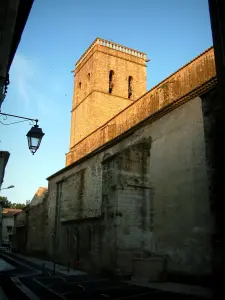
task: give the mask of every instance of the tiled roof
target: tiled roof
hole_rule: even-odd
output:
[[[7,208],[3,208],[3,216],[13,217],[13,216],[22,211],[21,209],[17,209]]]

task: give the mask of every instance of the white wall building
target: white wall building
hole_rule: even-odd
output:
[[[4,208],[3,210],[2,217],[2,242],[4,242],[11,241],[14,233],[14,216],[18,213],[22,211],[19,209]]]

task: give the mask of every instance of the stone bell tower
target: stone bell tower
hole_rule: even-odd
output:
[[[113,42],[97,38],[84,53],[76,63],[74,73],[74,87],[71,122],[70,149],[71,153],[74,147],[82,140],[88,137],[89,134],[96,130],[146,92],[146,54],[117,44]]]

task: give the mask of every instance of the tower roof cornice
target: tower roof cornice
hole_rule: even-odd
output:
[[[114,42],[97,37],[93,42],[78,60],[75,65],[77,67],[85,58],[96,45],[99,45],[110,48],[111,49],[125,53],[129,55],[131,55],[141,59],[146,60],[146,53],[124,46]]]

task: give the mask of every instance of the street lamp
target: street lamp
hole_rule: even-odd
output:
[[[40,145],[42,139],[44,135],[43,131],[42,130],[37,124],[35,125],[31,128],[27,134],[28,144],[28,146],[32,154],[34,155],[34,154],[38,149]]]
[[[0,189],[0,191],[6,189],[10,189],[16,187],[13,185],[11,185],[5,188]]]
[[[0,112],[0,115],[3,115],[6,119],[8,116],[12,117],[19,118],[24,120],[31,121],[36,123],[29,131],[26,136],[27,136],[28,142],[28,146],[32,154],[34,155],[34,154],[38,149],[40,145],[42,139],[44,135],[44,134],[41,128],[37,125],[38,121],[37,119],[33,119],[20,116],[3,113]],[[4,125],[16,124],[15,123],[5,124],[4,124],[1,122]],[[15,122],[17,123],[19,122]]]

